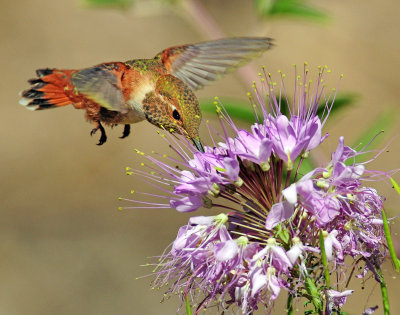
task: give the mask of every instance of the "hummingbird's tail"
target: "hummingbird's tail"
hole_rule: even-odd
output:
[[[29,109],[34,110],[40,110],[64,106],[73,103],[74,88],[71,82],[71,74],[77,71],[75,70],[66,70],[50,69],[40,69],[36,71],[38,77],[27,81],[32,85],[30,89],[26,90],[21,93],[22,98],[19,103]]]

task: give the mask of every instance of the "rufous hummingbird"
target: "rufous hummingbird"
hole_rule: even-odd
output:
[[[124,62],[110,62],[79,70],[40,69],[36,71],[38,78],[27,81],[33,86],[23,92],[20,104],[31,110],[39,110],[60,107],[71,104],[77,109],[86,109],[86,119],[94,123],[95,128],[91,130],[91,135],[100,129],[101,135],[98,145],[105,143],[107,139],[103,124],[113,126],[119,124],[124,124],[123,139],[130,134],[130,124],[146,120],[155,125],[171,132],[177,132],[192,140],[198,150],[204,151],[199,136],[199,128],[201,121],[201,113],[198,101],[193,91],[201,88],[205,85],[215,80],[221,75],[233,70],[259,55],[271,47],[271,38],[241,37],[231,38],[172,47],[164,50],[151,59],[137,59]]]

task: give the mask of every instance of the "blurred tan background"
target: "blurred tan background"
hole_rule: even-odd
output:
[[[132,136],[121,141],[122,127],[108,130],[108,142],[99,148],[96,144],[100,135],[88,136],[92,126],[85,122],[84,112],[68,108],[30,113],[18,104],[18,92],[28,87],[26,80],[33,77],[35,69],[44,67],[81,68],[107,61],[122,61],[135,58],[150,58],[165,47],[210,39],[207,34],[180,10],[163,7],[154,8],[147,4],[122,11],[86,8],[78,1],[42,0],[4,1],[0,2],[0,96],[1,200],[0,233],[0,314],[175,314],[180,302],[174,299],[161,304],[162,292],[152,291],[149,286],[150,278],[134,280],[152,270],[139,266],[151,261],[147,257],[160,254],[176,235],[178,227],[185,224],[190,215],[179,214],[172,210],[137,210],[117,211],[120,196],[129,196],[129,191],[142,185],[137,178],[125,176],[124,166],[136,166],[140,161],[133,149],[169,151],[150,124],[143,123],[132,126]],[[399,3],[395,1],[313,1],[331,17],[328,23],[313,23],[290,19],[261,20],[257,18],[251,1],[235,0],[203,0],[202,4],[224,33],[230,36],[269,36],[276,39],[276,47],[251,64],[254,66],[266,65],[273,74],[279,69],[290,70],[293,63],[309,62],[311,68],[321,64],[328,64],[334,75],[345,74],[340,90],[357,93],[360,97],[354,107],[339,113],[324,129],[331,135],[324,145],[326,157],[336,148],[338,136],[344,135],[348,144],[354,143],[385,108],[397,109],[400,105],[399,72],[400,34]],[[245,100],[247,89],[235,73],[198,93],[199,97],[207,100],[216,95],[223,99],[232,97]],[[400,140],[397,136],[400,128],[383,135],[384,143],[394,139],[387,151],[368,167],[390,171],[399,167]],[[350,298],[346,310],[351,314],[360,314],[365,307],[380,304],[380,290],[370,280],[360,293]],[[385,268],[393,314],[400,314],[400,303],[396,292],[400,286],[388,264]],[[399,200],[388,182],[376,184],[380,192],[388,196],[386,204],[391,216],[398,215]],[[279,306],[274,313],[281,314],[283,309]],[[375,314],[382,314],[381,307]]]

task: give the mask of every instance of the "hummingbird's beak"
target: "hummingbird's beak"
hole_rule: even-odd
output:
[[[199,138],[192,138],[192,140],[194,144],[199,151],[203,153],[205,152],[203,147]]]

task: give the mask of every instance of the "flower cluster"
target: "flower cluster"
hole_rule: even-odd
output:
[[[308,71],[305,66],[303,75],[297,77],[292,101],[286,94],[283,73],[280,88],[264,70],[261,76],[261,90],[254,85],[256,99],[250,97],[255,113],[256,121],[249,130],[238,129],[220,102],[215,101],[223,132],[212,138],[213,146],[205,146],[205,152],[196,152],[188,142],[171,137],[169,141],[179,158],[167,157],[176,167],[158,157],[146,156],[152,163],[151,172],[133,171],[164,192],[161,198],[168,198],[169,204],[134,201],[162,208],[172,207],[181,212],[194,211],[202,207],[224,209],[224,214],[192,217],[187,225],[180,228],[176,239],[167,253],[162,256],[156,270],[154,285],[160,287],[172,282],[167,292],[181,294],[196,304],[197,312],[213,304],[223,309],[235,305],[241,308],[243,314],[250,314],[261,306],[268,311],[282,290],[288,291],[289,301],[297,297],[306,297],[316,312],[321,313],[324,307],[327,314],[339,310],[352,292],[345,287],[344,276],[347,270],[344,259],[350,256],[362,269],[358,277],[364,277],[369,269],[373,272],[381,265],[386,253],[381,213],[384,199],[372,188],[364,185],[366,178],[385,177],[384,173],[366,170],[365,165],[356,161],[356,156],[362,153],[345,146],[342,136],[328,164],[314,169],[306,174],[302,174],[302,165],[308,162],[309,153],[327,137],[321,132],[334,102],[335,89],[326,97],[324,81],[327,71],[321,66],[315,82],[307,79]],[[334,284],[329,275],[334,271],[337,276]],[[219,136],[219,142],[214,139]]]

